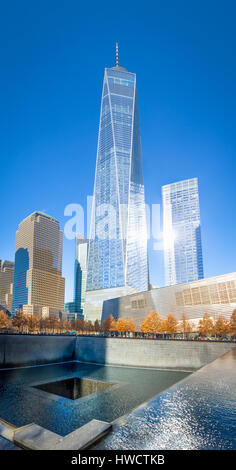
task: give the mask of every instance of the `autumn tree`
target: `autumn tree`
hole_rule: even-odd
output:
[[[142,323],[140,328],[142,332],[147,333],[158,333],[162,332],[163,321],[162,319],[157,312],[153,310],[147,315]]]
[[[0,312],[0,329],[7,328],[9,327],[9,319],[6,313],[2,310]]]
[[[116,331],[121,332],[133,332],[136,330],[133,319],[127,319],[119,318],[116,323]]]
[[[185,338],[186,334],[192,332],[193,327],[191,323],[188,319],[187,315],[184,313],[183,313],[181,321],[178,328],[181,333],[183,333],[183,337]]]
[[[60,331],[67,328],[65,327],[69,325],[63,325],[65,324],[61,322],[59,318],[55,316],[56,317],[52,316],[53,317],[47,316],[49,317],[41,318],[39,321],[39,326],[40,330],[42,329],[45,331],[49,331],[54,333],[56,331]]]
[[[22,331],[23,330],[26,328],[28,328],[29,322],[29,317],[26,313],[25,315],[22,310],[18,310],[18,311],[14,316],[12,320],[12,326],[17,328]]]
[[[23,312],[20,310],[18,310],[16,314],[14,316],[12,320],[12,326],[18,328],[19,330],[22,324],[22,320]]]
[[[31,317],[27,314],[23,314],[22,323],[23,331],[24,329],[28,330],[29,324],[29,317]]]
[[[207,313],[206,312],[203,316],[203,317],[199,322],[198,328],[198,332],[203,335],[207,336],[211,335],[214,331],[214,325],[212,320],[209,314]]]
[[[45,331],[50,330],[51,326],[50,318],[48,317],[46,317],[41,320],[41,325],[42,327]]]
[[[69,331],[73,328],[70,327],[72,327],[71,322],[67,319],[66,319],[62,322],[62,326],[63,330]]]
[[[232,314],[230,318],[229,326],[229,330],[231,334],[236,335],[236,309],[235,309]]]
[[[96,332],[100,332],[101,328],[100,327],[99,321],[97,320],[95,320],[94,324],[93,328],[94,326],[94,331]]]
[[[225,336],[229,331],[229,323],[226,318],[222,315],[220,316],[219,316],[214,326],[214,330],[215,334],[221,336]]]
[[[111,315],[105,319],[102,324],[102,331],[115,331],[116,329],[116,323],[114,317]]]
[[[123,318],[119,318],[116,323],[116,331],[121,332],[125,332],[127,331],[126,327],[127,328],[126,322]]]
[[[176,318],[173,314],[168,314],[166,319],[165,322],[165,332],[172,335],[178,331],[178,322]]]
[[[48,318],[42,317],[44,318],[40,318],[39,325],[40,330],[46,331],[47,329],[48,327],[49,329],[49,323]]]
[[[94,327],[92,321],[90,320],[88,320],[84,322],[84,328],[87,333],[94,331]]]
[[[137,329],[134,322],[133,318],[129,319],[124,320],[126,321],[126,325],[127,329],[126,331],[131,332],[135,332]]]
[[[54,333],[54,331],[57,332],[60,330],[61,321],[60,321],[59,317],[52,317],[51,322],[52,327],[53,331]]]
[[[28,321],[28,325],[30,330],[37,330],[39,327],[40,322],[38,318],[34,315],[33,314],[29,316]]]
[[[84,321],[85,320],[80,319],[76,319],[74,323],[74,327],[76,331],[78,331],[83,332],[85,328]]]
[[[51,317],[49,318],[50,324],[50,326],[54,334],[54,331],[58,331],[60,329],[61,323],[59,318],[57,317]]]

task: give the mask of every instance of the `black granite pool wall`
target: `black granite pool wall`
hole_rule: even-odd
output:
[[[212,361],[235,347],[235,343],[219,342],[210,341],[210,342],[171,340],[150,340],[140,339],[110,338],[86,336],[77,336],[79,337],[67,336],[11,335],[2,335],[0,337],[0,368],[21,366],[26,365],[35,365],[71,361],[75,360],[83,362],[90,362],[100,364],[119,365],[138,367],[197,369]]]
[[[0,368],[9,367],[13,367],[27,365],[36,365],[61,362],[74,360],[75,347],[76,337],[52,336],[22,335],[0,335]]]
[[[197,369],[211,362],[221,356],[235,347],[235,343],[220,342],[214,341],[197,341],[175,340],[156,340],[120,338],[88,337],[82,336],[77,338],[76,344],[75,359],[84,362],[91,362],[99,364],[106,364],[123,366],[180,369]]]

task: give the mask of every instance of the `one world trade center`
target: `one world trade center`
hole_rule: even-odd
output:
[[[87,286],[87,300],[90,304],[88,315],[92,320],[100,316],[95,313],[96,307],[96,299],[104,299],[118,297],[129,293],[148,290],[149,279],[148,270],[147,237],[144,186],[142,168],[142,158],[136,80],[136,75],[128,71],[119,65],[118,46],[116,46],[116,63],[115,67],[105,69],[104,76],[101,106],[94,191],[88,257]]]

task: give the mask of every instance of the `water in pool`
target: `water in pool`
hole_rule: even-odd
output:
[[[93,449],[148,450],[152,449],[185,450],[197,450],[201,449],[214,450],[236,450],[236,348],[199,370],[182,381],[174,385],[153,399],[143,406],[138,408],[119,420],[114,424],[112,432],[99,443],[95,445]]]
[[[0,418],[17,426],[22,426],[33,422],[63,436],[71,432],[95,418],[110,422],[129,412],[144,402],[159,394],[175,383],[186,377],[192,372],[172,370],[156,370],[86,364],[75,362],[67,363],[7,370],[0,370]]]

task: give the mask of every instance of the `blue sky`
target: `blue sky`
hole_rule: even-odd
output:
[[[137,74],[143,155],[143,168],[147,204],[161,203],[161,186],[168,183],[197,176],[199,181],[204,269],[206,277],[235,271],[235,196],[236,142],[235,121],[236,95],[235,91],[236,75],[235,55],[236,43],[235,25],[236,17],[236,5],[234,0],[217,1],[149,0],[143,2],[131,1],[92,1],[87,4],[78,0],[9,1],[1,4],[0,29],[1,52],[0,57],[0,175],[1,179],[0,230],[0,259],[14,259],[15,232],[21,220],[35,210],[41,210],[57,218],[63,228],[68,218],[64,216],[64,207],[71,202],[86,205],[87,194],[91,196],[93,189],[100,106],[104,67],[114,66],[115,42],[119,41],[120,63],[130,71]],[[74,242],[64,239],[63,274],[66,278],[66,301],[72,298],[73,281]],[[153,250],[152,239],[149,243],[150,277],[154,285],[164,285],[163,253]]]

